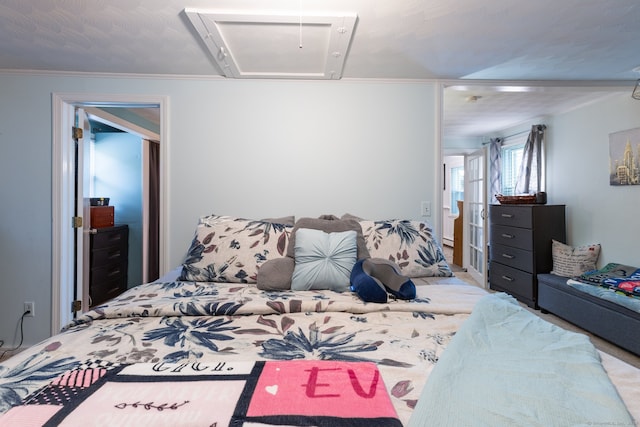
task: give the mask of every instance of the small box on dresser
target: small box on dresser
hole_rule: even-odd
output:
[[[90,219],[92,228],[96,228],[113,227],[115,215],[113,206],[90,206]]]
[[[553,268],[552,253],[552,239],[566,243],[565,212],[565,205],[548,205],[490,205],[490,250],[489,285],[492,290],[507,292],[532,308],[537,308],[537,274],[550,272]]]

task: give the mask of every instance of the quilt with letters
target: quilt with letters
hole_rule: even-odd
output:
[[[157,426],[199,426],[286,425],[398,427],[402,425],[391,402],[380,373],[375,364],[368,362],[353,362],[297,360],[293,361],[218,362],[111,364],[95,361],[64,373],[31,397],[22,405],[12,408],[1,423],[5,425],[64,425]]]
[[[119,425],[267,426],[271,425],[390,426],[406,424],[430,372],[451,339],[485,291],[469,285],[441,284],[419,286],[415,301],[392,300],[385,304],[364,303],[352,292],[339,293],[327,290],[266,292],[245,284],[174,281],[141,285],[84,314],[62,332],[0,364],[0,426],[27,425]]]

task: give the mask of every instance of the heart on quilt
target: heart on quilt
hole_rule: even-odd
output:
[[[278,385],[276,384],[277,385],[266,386],[265,389],[268,393],[275,396],[277,394],[278,390]]]

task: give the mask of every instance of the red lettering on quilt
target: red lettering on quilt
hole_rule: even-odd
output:
[[[376,393],[376,389],[378,384],[379,378],[379,371],[377,370],[374,371],[374,376],[372,380],[369,389],[369,393],[365,392],[358,379],[354,370],[348,368],[349,377],[353,388],[356,393],[361,397],[370,399],[374,397]]]
[[[365,362],[318,361],[304,360],[296,361],[266,361],[253,388],[246,414],[250,417],[258,417],[288,415],[316,417],[333,417],[369,419],[381,417],[397,417],[384,383],[384,377],[374,363]]]
[[[307,383],[302,385],[308,398],[316,398],[340,397],[340,394],[320,394],[317,388],[324,387],[331,387],[331,384],[318,382],[319,373],[323,371],[340,371],[340,368],[322,369],[317,367],[313,367],[305,371],[310,372],[310,373]],[[349,369],[347,371],[351,385],[355,393],[361,397],[369,399],[375,397],[377,387],[379,379],[379,371],[374,371],[374,376],[370,384],[368,392],[365,390],[356,374],[355,370]]]
[[[318,375],[319,371],[335,371],[340,370],[339,368],[325,369],[321,369],[317,367],[313,367],[309,370],[305,371],[310,372],[309,378],[305,386],[304,386],[307,397],[312,398],[340,397],[340,394],[318,394],[316,389],[320,387],[328,387],[332,385],[325,383],[318,383]]]

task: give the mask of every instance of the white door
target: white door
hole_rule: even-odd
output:
[[[76,204],[76,217],[82,217],[82,228],[76,228],[76,274],[74,300],[81,301],[80,313],[89,310],[89,278],[90,246],[89,242],[91,229],[90,218],[90,181],[91,173],[90,152],[91,126],[87,115],[83,108],[75,108],[75,127],[83,130],[81,135],[77,134],[75,139],[76,159],[76,194],[75,198]]]
[[[485,162],[486,150],[479,150],[467,156],[465,160],[465,181],[464,225],[465,229],[464,236],[464,245],[463,264],[472,277],[484,287],[486,287],[487,264],[486,251],[487,246],[486,229],[486,214],[487,210],[485,192],[486,173]]]

